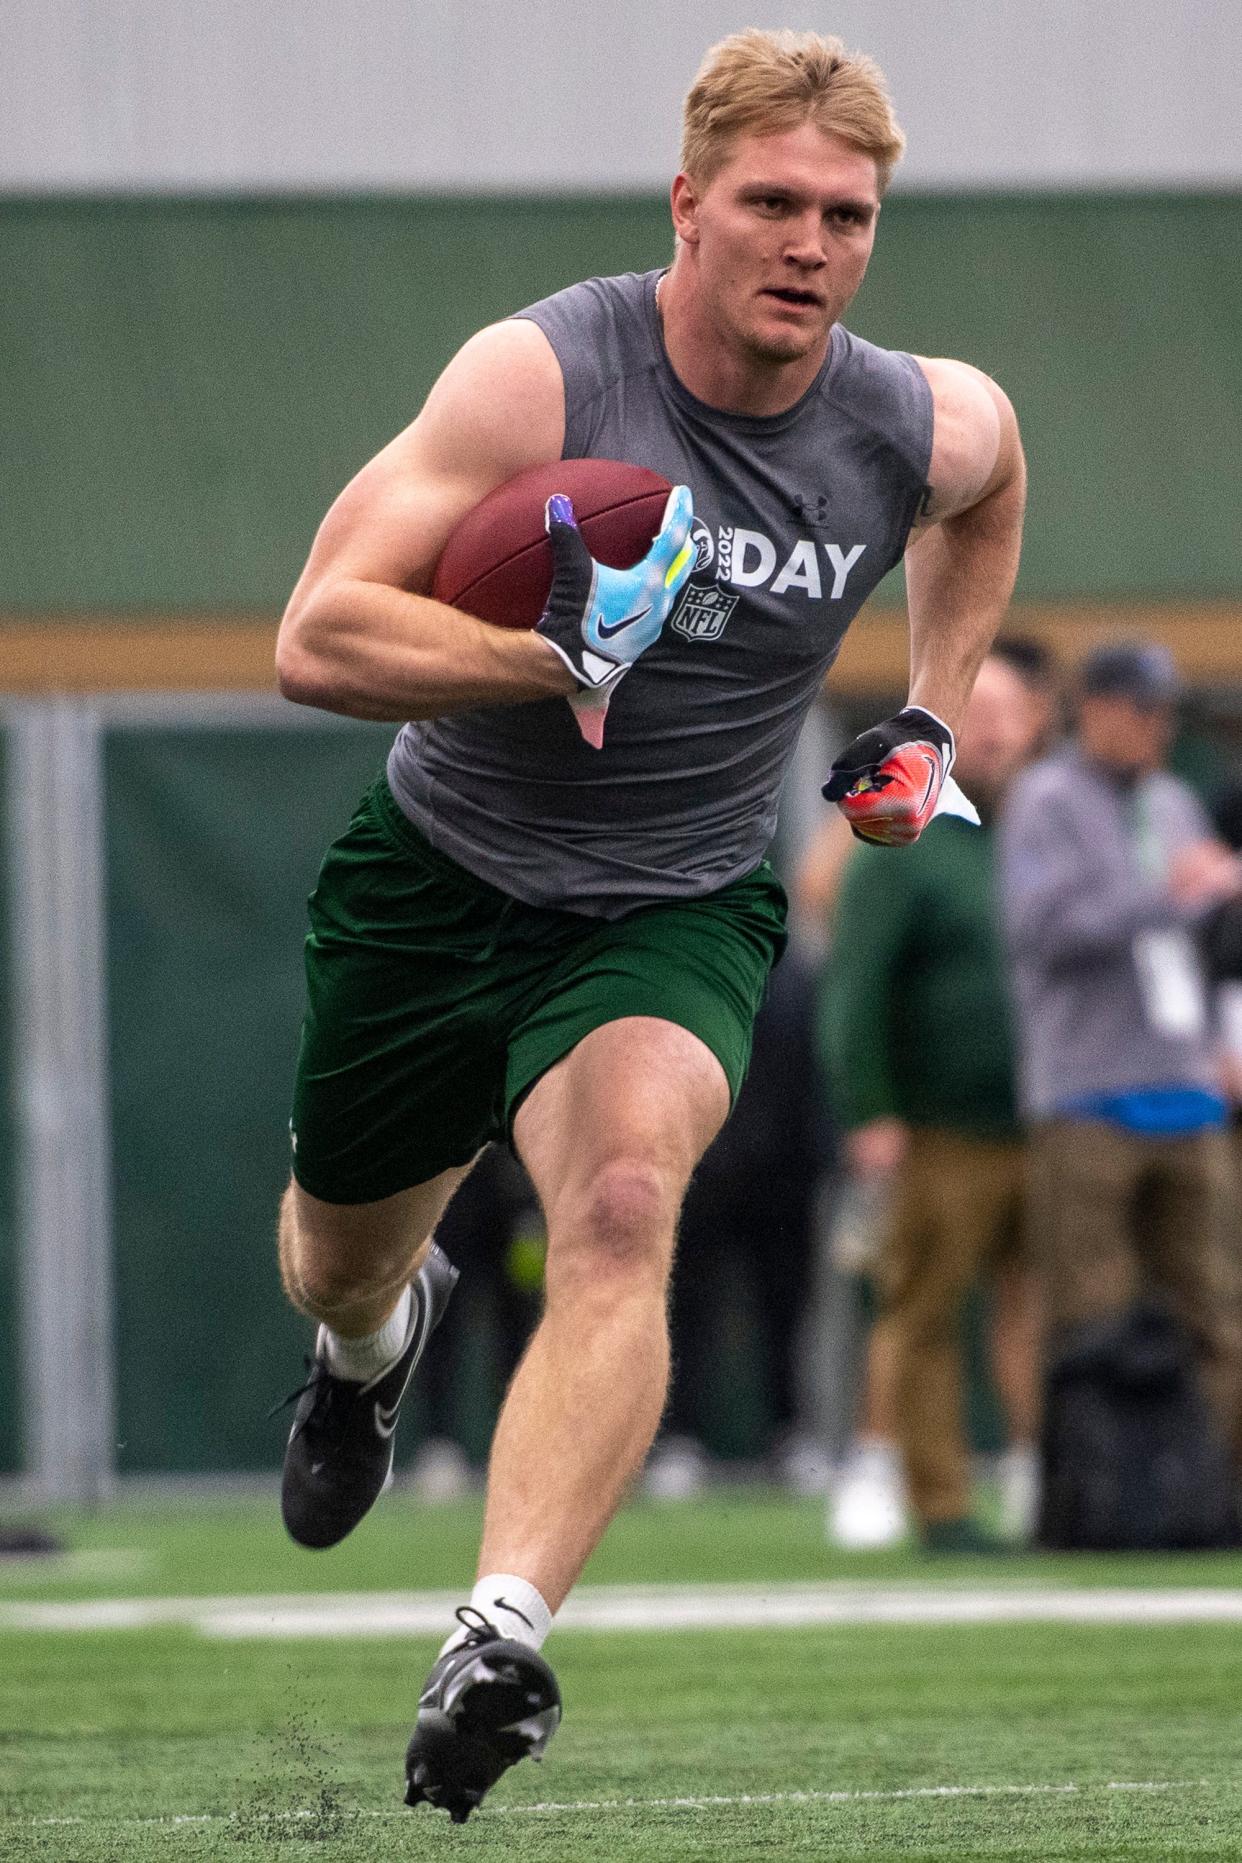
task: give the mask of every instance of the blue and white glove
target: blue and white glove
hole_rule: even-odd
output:
[[[694,563],[694,549],[689,539],[693,510],[690,488],[678,485],[669,494],[658,533],[646,555],[628,571],[602,565],[592,557],[578,527],[570,498],[558,493],[547,499],[545,521],[553,553],[554,573],[547,604],[536,629],[573,674],[581,690],[569,700],[583,736],[595,749],[602,746],[605,714],[612,692],[641,654],[657,640]]]

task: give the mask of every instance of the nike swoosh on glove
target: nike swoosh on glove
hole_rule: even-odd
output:
[[[834,762],[822,793],[827,799],[838,803],[857,838],[882,845],[905,846],[916,841],[934,812],[955,757],[953,732],[933,714],[919,707],[908,707],[892,718],[858,735]]]
[[[536,628],[573,674],[581,690],[569,700],[584,738],[596,748],[602,747],[605,714],[611,695],[627,671],[660,634],[693,565],[694,550],[688,538],[694,510],[689,487],[677,486],[672,489],[662,514],[661,527],[645,557],[627,571],[600,564],[591,555],[577,524],[570,498],[554,493],[545,506],[545,523],[553,552],[554,574],[547,604]]]

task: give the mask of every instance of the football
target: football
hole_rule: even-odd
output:
[[[449,538],[437,565],[431,593],[438,600],[492,623],[515,628],[533,628],[545,608],[552,577],[552,555],[544,524],[545,503],[554,492],[569,495],[583,537],[594,558],[613,568],[630,568],[644,556],[657,533],[671,487],[668,481],[648,468],[606,459],[570,459],[532,467],[496,488],[463,518]]]

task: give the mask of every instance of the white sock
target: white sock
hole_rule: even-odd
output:
[[[355,1381],[368,1382],[380,1374],[399,1357],[407,1341],[413,1298],[412,1288],[407,1286],[388,1320],[376,1332],[357,1338],[343,1338],[326,1325],[321,1328],[320,1341],[325,1351],[330,1370],[336,1376]]]
[[[522,1643],[536,1650],[540,1648],[551,1628],[552,1613],[539,1591],[522,1578],[509,1574],[493,1574],[478,1580],[471,1594],[470,1607],[492,1623],[504,1638]],[[440,1655],[462,1643],[468,1635],[468,1626],[459,1625],[441,1648]]]

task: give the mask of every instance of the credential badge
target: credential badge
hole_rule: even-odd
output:
[[[739,599],[739,595],[728,591],[717,583],[705,584],[690,582],[686,586],[679,604],[671,618],[669,626],[689,640],[713,642],[719,639]]]

